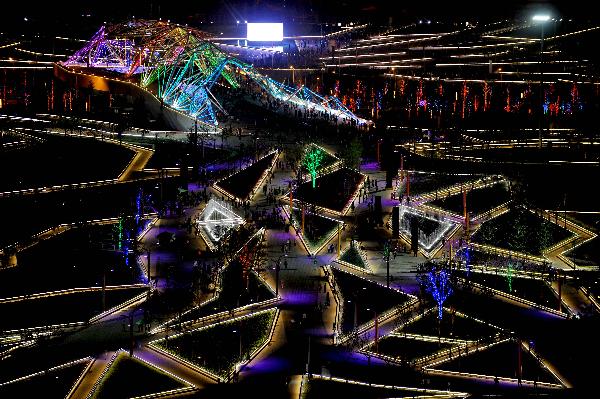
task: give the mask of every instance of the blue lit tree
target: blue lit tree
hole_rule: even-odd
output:
[[[425,282],[426,286],[426,291],[432,295],[438,305],[438,319],[442,319],[443,304],[453,291],[450,284],[449,276],[445,270],[436,271],[432,270],[427,274]]]
[[[143,189],[140,187],[136,195],[135,214],[135,223],[138,234],[141,230],[141,219],[143,215]]]

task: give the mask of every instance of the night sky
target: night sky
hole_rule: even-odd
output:
[[[28,2],[12,2],[10,9],[3,10],[3,19],[15,21],[24,15],[49,17],[56,16],[72,16],[91,13],[97,16],[120,18],[132,16],[150,16],[175,17],[183,18],[199,14],[229,18],[233,21],[237,18],[256,18],[261,15],[282,15],[286,18],[308,15],[323,21],[339,16],[368,18],[373,19],[386,19],[390,16],[400,19],[423,16],[440,17],[475,17],[495,19],[499,17],[516,17],[537,7],[550,7],[563,15],[584,16],[589,15],[589,4],[582,0],[567,1],[540,1],[506,0],[493,2],[481,1],[447,1],[441,2],[431,1],[427,2],[394,0],[342,0],[338,1],[308,0],[209,0],[183,1],[161,0],[132,2],[112,0],[91,0],[87,1],[60,1],[46,2],[33,6]]]

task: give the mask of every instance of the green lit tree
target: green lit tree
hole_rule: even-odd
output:
[[[541,223],[537,232],[538,243],[537,248],[537,253],[542,254],[543,250],[551,246],[552,242],[552,234],[550,222],[543,220]]]
[[[512,234],[508,238],[508,244],[510,249],[515,251],[524,252],[528,249],[526,243],[528,238],[527,225],[526,226],[525,211],[519,208],[516,211],[516,216],[513,222],[512,230]]]
[[[512,289],[513,269],[513,264],[510,262],[508,262],[506,270],[506,281],[507,279],[509,293],[512,293]]]
[[[303,162],[304,165],[310,174],[312,179],[312,185],[314,189],[316,185],[316,179],[317,171],[321,163],[323,158],[323,154],[320,148],[316,147],[311,147],[306,153]]]

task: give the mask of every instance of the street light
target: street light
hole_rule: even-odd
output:
[[[550,20],[550,15],[546,14],[537,14],[532,17],[532,21],[539,23],[541,27],[540,53],[539,66],[539,72],[540,76],[539,89],[540,93],[539,94],[540,101],[539,112],[539,148],[542,149],[542,141],[543,119],[544,112],[543,105],[544,107],[543,90],[543,53],[544,31],[544,23]]]
[[[545,22],[551,19],[549,15],[534,15],[532,18],[533,21]]]
[[[389,270],[390,262],[390,252],[391,248],[390,241],[388,240],[387,239],[384,245],[383,257],[386,262],[386,268],[387,274],[386,272],[387,277],[386,282],[387,280],[387,286],[389,289],[390,283],[390,268]]]

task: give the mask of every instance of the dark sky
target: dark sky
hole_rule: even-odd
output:
[[[587,17],[594,16],[585,0],[558,1],[535,0],[531,1],[515,0],[444,1],[364,0],[182,0],[127,1],[127,0],[46,1],[40,4],[25,1],[11,0],[11,6],[4,8],[0,22],[11,23],[22,21],[23,16],[51,19],[58,16],[73,18],[84,13],[90,13],[97,17],[114,20],[123,19],[133,15],[137,17],[160,16],[167,18],[176,18],[180,20],[193,15],[221,16],[222,20],[241,18],[256,19],[261,17],[286,20],[294,16],[307,16],[312,19],[325,22],[336,17],[358,17],[371,20],[386,20],[391,15],[398,21],[421,17],[474,17],[494,19],[501,17],[512,17],[530,14],[537,5],[554,9],[556,14]]]

